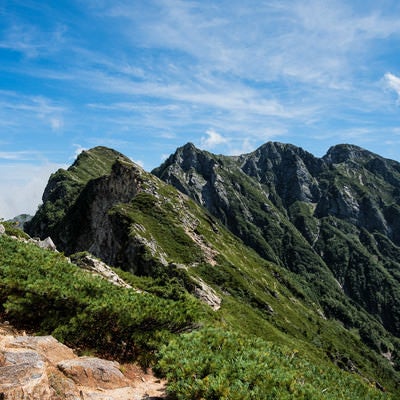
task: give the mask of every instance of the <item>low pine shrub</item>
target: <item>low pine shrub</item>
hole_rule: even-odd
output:
[[[179,400],[190,399],[196,400],[205,399],[245,400],[250,399],[353,399],[385,399],[390,398],[364,382],[357,376],[348,374],[328,364],[314,364],[303,358],[298,350],[275,345],[262,340],[215,328],[208,328],[176,337],[161,349],[156,370],[158,374],[166,376],[168,381],[168,390],[171,395]]]

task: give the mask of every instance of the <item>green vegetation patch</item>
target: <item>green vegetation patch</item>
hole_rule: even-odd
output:
[[[143,236],[148,240],[156,242],[160,248],[168,257],[167,261],[178,263],[189,264],[199,262],[203,257],[202,251],[188,235],[183,228],[183,224],[179,219],[179,213],[173,209],[173,204],[165,202],[161,205],[155,196],[146,192],[142,192],[137,194],[129,205],[125,204],[115,207],[116,211],[128,216],[132,224],[132,236],[138,235]]]
[[[168,382],[168,392],[180,400],[221,399],[231,400],[260,399],[350,399],[354,400],[377,399],[387,399],[391,397],[381,392],[355,375],[347,374],[329,365],[309,363],[298,350],[274,345],[258,338],[248,337],[235,333],[213,328],[209,328],[183,335],[173,340],[161,350],[156,370],[160,374],[166,375]]]
[[[16,326],[45,334],[51,334],[62,341],[75,347],[92,349],[123,359],[137,359],[147,364],[160,345],[167,342],[171,334],[191,327],[199,317],[201,308],[195,299],[188,295],[181,295],[177,301],[147,293],[139,293],[132,289],[120,288],[67,262],[63,255],[43,250],[33,245],[20,243],[3,235],[0,239],[0,312]]]

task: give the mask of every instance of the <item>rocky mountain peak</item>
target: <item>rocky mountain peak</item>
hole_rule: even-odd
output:
[[[305,270],[309,270],[311,264],[326,263],[351,297],[370,312],[374,312],[374,307],[358,286],[358,282],[342,272],[354,268],[372,268],[370,264],[363,265],[365,253],[382,264],[385,257],[375,246],[372,250],[370,243],[380,241],[382,234],[388,240],[387,245],[395,252],[400,243],[400,208],[398,204],[400,189],[400,163],[386,159],[357,146],[344,144],[331,147],[325,157],[319,158],[296,146],[277,142],[267,142],[253,152],[237,157],[224,157],[196,150],[196,158],[171,160],[162,166],[161,178],[184,192],[204,206],[247,244],[252,247],[264,257],[275,262],[280,262],[292,271],[298,272],[304,260],[308,260]],[[395,322],[397,317],[384,318],[384,324],[395,333],[400,332],[400,323]],[[348,259],[339,251],[332,253],[332,242],[341,244],[349,255]],[[346,240],[346,234],[360,235],[357,245]],[[338,238],[338,226],[346,231],[342,240]],[[359,244],[366,236],[371,235],[368,243]],[[208,170],[204,167],[212,165]],[[356,275],[364,272],[356,271]]]
[[[347,144],[339,144],[329,148],[327,154],[322,159],[329,164],[338,164],[351,161],[356,162],[364,162],[379,156],[371,152],[355,145]]]
[[[277,142],[268,142],[253,152],[245,155],[241,157],[241,169],[246,174],[255,178],[259,182],[268,186],[271,191],[277,192],[279,196],[287,207],[297,200],[315,202],[320,193],[315,178],[325,167],[325,163],[311,154],[300,148],[290,144],[285,144]]]
[[[153,171],[155,175],[159,175],[163,171],[170,165],[179,165],[181,169],[185,172],[189,172],[191,170],[199,170],[202,174],[210,175],[213,167],[215,165],[215,161],[210,153],[201,150],[197,148],[192,143],[188,143],[183,146],[179,148],[158,168]]]

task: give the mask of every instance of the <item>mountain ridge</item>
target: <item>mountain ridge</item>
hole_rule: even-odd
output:
[[[391,252],[397,253],[399,244],[400,211],[399,200],[400,164],[353,145],[339,145],[331,147],[323,158],[318,158],[298,147],[280,143],[268,142],[252,152],[238,157],[217,156],[197,149],[193,145],[180,148],[157,169],[153,173],[193,198],[207,208],[209,212],[219,219],[233,232],[264,257],[285,266],[295,272],[305,268],[303,260],[308,259],[317,269],[329,267],[346,292],[359,304],[372,312],[373,305],[359,299],[355,292],[362,290],[350,275],[349,263],[357,263],[371,275],[380,270],[381,264],[390,265],[389,269],[397,270],[397,259],[384,257],[377,246],[372,250],[371,242],[382,243],[382,235],[390,240],[384,244],[391,248]],[[386,325],[398,336],[400,332],[398,302],[400,298],[397,294],[393,311],[393,320]],[[327,245],[330,237],[339,242],[342,249],[346,249],[347,257],[337,251],[334,255]],[[397,273],[385,279],[383,271],[379,283],[386,282],[397,293],[398,280]],[[192,160],[204,160],[203,165],[196,164],[186,157],[185,163],[179,163],[179,155],[188,148],[192,153]],[[337,224],[345,234],[341,236],[335,231]],[[372,262],[373,257],[382,259],[380,263]],[[358,241],[356,248],[350,243]],[[354,235],[350,241],[346,235]],[[355,254],[352,260],[348,257]]]
[[[328,158],[344,162],[330,164],[295,146],[270,142],[251,153],[240,156],[215,155],[198,149],[190,143],[178,149],[151,175],[119,154],[104,148],[96,148],[92,151],[107,165],[88,175],[79,170],[59,171],[50,178],[48,187],[61,187],[60,196],[48,197],[26,229],[33,236],[50,235],[61,250],[68,254],[88,250],[108,263],[137,275],[177,281],[182,289],[194,295],[205,283],[222,301],[216,315],[232,328],[263,338],[269,337],[282,344],[296,344],[314,359],[313,352],[348,370],[350,365],[384,380],[394,390],[400,383],[399,368],[400,264],[396,261],[400,248],[396,245],[398,220],[389,211],[397,209],[397,163],[347,145],[331,150]],[[89,149],[85,168],[95,161]],[[354,167],[354,157],[360,153],[364,158]],[[365,224],[366,210],[373,216]],[[165,185],[155,174],[171,185]]]

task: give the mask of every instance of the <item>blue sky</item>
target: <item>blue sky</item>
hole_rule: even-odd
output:
[[[54,1],[0,0],[0,217],[8,218],[23,212],[35,213],[50,173],[71,163],[80,151],[98,145],[114,147],[150,171],[178,147],[190,141],[199,147],[216,153],[235,154],[249,152],[269,140],[295,144],[318,156],[324,155],[330,146],[339,143],[353,143],[392,159],[400,160],[400,1],[318,0],[217,1],[145,0],[60,0]]]

